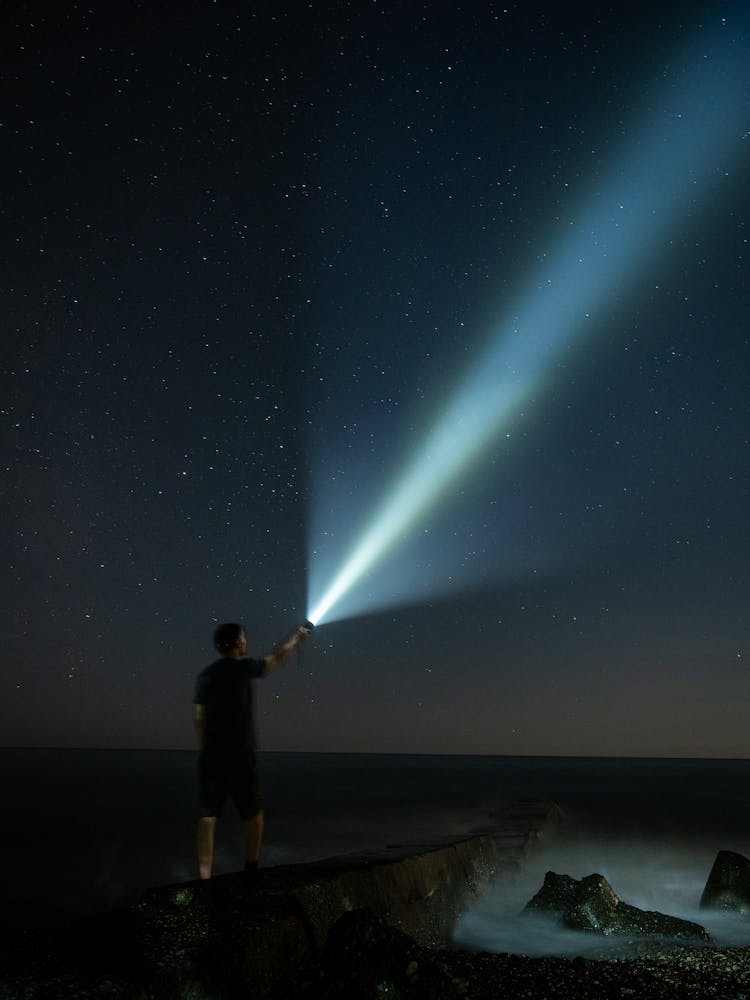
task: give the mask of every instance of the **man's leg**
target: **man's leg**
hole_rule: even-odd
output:
[[[256,867],[260,856],[262,842],[264,819],[264,813],[261,808],[257,814],[248,820],[244,820],[244,835],[246,868],[250,867]]]
[[[201,817],[198,822],[196,839],[199,873],[201,879],[206,880],[211,878],[214,852],[214,837],[217,817]]]

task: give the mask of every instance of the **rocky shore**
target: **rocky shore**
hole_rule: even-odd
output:
[[[720,949],[700,947],[663,951],[656,950],[648,957],[616,961],[596,961],[579,959],[525,958],[521,956],[454,953],[445,955],[446,967],[464,992],[462,996],[476,1000],[513,1000],[557,998],[615,998],[685,1000],[689,998],[716,998],[722,1000],[744,1000],[750,996],[750,948]]]
[[[446,945],[457,916],[500,870],[519,863],[555,815],[549,805],[524,805],[505,815],[497,827],[480,835],[432,845],[398,845],[376,855],[336,858],[314,864],[274,869],[267,881],[249,884],[242,874],[222,876],[215,882],[219,894],[208,901],[195,882],[150,889],[137,906],[63,928],[0,934],[0,1000],[324,1000],[522,1000],[526,998],[711,998],[750,1000],[750,947],[715,947],[701,926],[623,904],[600,874],[578,881],[548,872],[544,885],[527,907],[535,920],[540,913],[607,939],[607,950],[588,958],[546,958],[464,951]],[[745,912],[748,902],[750,862],[738,855],[720,851],[703,897],[714,906]]]
[[[251,1000],[260,995],[276,1000],[515,1000],[549,1000],[553,998],[632,998],[636,1000],[704,1000],[750,1000],[750,948],[643,944],[638,958],[610,960],[544,958],[427,948],[368,911],[360,910],[343,916],[332,929],[326,946],[319,956],[296,965],[268,991],[246,987],[239,991],[218,950],[202,984],[192,981],[190,1000]],[[13,951],[2,948],[3,983],[0,987],[0,1000],[180,1000],[187,995],[164,980],[154,980],[153,970],[142,966],[136,954],[128,952],[128,940],[120,933],[126,929],[114,917],[97,929],[97,949],[92,951],[85,936],[71,928],[65,940],[65,962],[60,966],[58,953],[45,952],[43,935],[33,932],[15,940]]]

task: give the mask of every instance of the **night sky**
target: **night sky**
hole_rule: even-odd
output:
[[[517,754],[750,756],[750,697],[748,217],[750,206],[750,63],[747,9],[740,3],[517,4],[372,2],[43,4],[0,3],[3,562],[1,744],[25,746],[190,747],[193,678],[214,657],[210,633],[220,620],[246,623],[251,651],[260,655],[305,617],[316,559],[338,560],[423,440],[537,272],[556,265],[555,248],[635,147],[652,163],[667,155],[689,191],[663,230],[644,236],[644,261],[614,285],[579,336],[429,512],[406,532],[366,581],[361,614],[321,623],[303,656],[257,686],[261,745],[272,750]],[[692,129],[694,152],[707,160],[700,180],[670,146],[639,142],[650,124],[659,134],[667,94],[681,96],[694,68],[715,59],[717,37],[748,66],[725,147]],[[592,295],[599,277],[582,262],[579,287]]]

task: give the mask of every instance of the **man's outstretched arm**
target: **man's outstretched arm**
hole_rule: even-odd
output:
[[[282,665],[309,636],[309,629],[304,626],[300,626],[285,640],[277,646],[272,651],[264,657],[264,672],[267,673]]]

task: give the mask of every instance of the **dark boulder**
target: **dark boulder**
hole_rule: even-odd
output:
[[[621,901],[605,878],[598,874],[592,874],[579,881],[565,875],[547,872],[542,888],[525,907],[523,913],[539,913],[557,916],[562,924],[572,929],[590,931],[605,935],[654,935],[662,937],[695,939],[706,941],[711,940],[705,928],[693,922],[653,911],[645,911]]]
[[[737,853],[725,850],[718,853],[710,873],[700,901],[701,908],[725,910],[750,915],[750,860]]]
[[[293,997],[298,1000],[377,1000],[385,996],[398,1000],[460,1000],[467,995],[464,984],[449,973],[434,952],[419,946],[413,939],[368,910],[361,909],[346,913],[332,926],[321,960],[293,971],[289,977],[278,984],[274,997],[283,1000]]]

